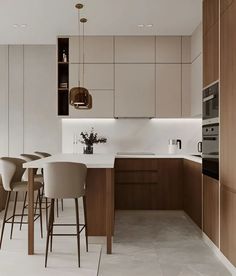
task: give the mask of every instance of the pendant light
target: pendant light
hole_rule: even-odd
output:
[[[88,88],[87,90],[84,86],[84,62],[85,64],[84,57],[84,45],[85,47],[84,40],[84,25],[87,21],[87,19],[85,18],[81,18],[80,20],[80,11],[83,7],[83,5],[82,4],[78,4],[75,6],[78,10],[78,18],[79,46],[79,60],[80,58],[80,50],[81,46],[80,39],[81,39],[80,32],[80,23],[84,24],[83,25],[83,38],[82,36],[83,42],[82,40],[83,46],[82,65],[82,83],[81,85],[80,76],[80,63],[79,61],[78,68],[78,87],[73,87],[70,91],[70,104],[74,106],[75,109],[91,109],[92,107],[92,97],[89,93]]]

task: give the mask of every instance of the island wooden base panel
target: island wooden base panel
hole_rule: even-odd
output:
[[[87,182],[87,192],[86,197],[87,211],[88,236],[105,236],[107,244],[107,253],[110,254],[112,253],[112,238],[114,231],[114,169],[88,169]],[[34,209],[33,205],[34,199],[33,185],[34,181],[33,174],[33,169],[28,169],[29,189],[28,188],[29,195],[28,199],[29,207],[29,213],[28,217],[29,221],[28,230],[28,254],[30,255],[34,254]]]

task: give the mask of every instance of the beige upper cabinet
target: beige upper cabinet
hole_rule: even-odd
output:
[[[191,117],[201,117],[202,113],[202,94],[203,80],[202,59],[202,55],[201,55],[197,58],[196,58],[192,64],[191,71]]]
[[[186,64],[187,63],[191,63],[191,36],[183,36],[182,39],[182,55],[181,60],[182,58],[182,63]]]
[[[115,67],[115,117],[155,117],[155,64],[116,64]]]
[[[157,36],[156,39],[156,63],[181,63],[181,37],[177,36]]]
[[[157,64],[156,67],[156,118],[180,118],[182,115],[181,104],[182,106],[181,97],[181,64]]]
[[[117,36],[119,37],[115,37],[115,63],[155,63],[155,37],[149,36]]]
[[[183,118],[187,118],[191,117],[191,64],[182,64],[182,75],[181,73],[182,81],[182,116]]]
[[[84,52],[85,58],[84,56],[85,63],[113,63],[114,61],[114,40],[113,36],[86,36],[84,39]],[[69,59],[70,63],[77,63],[82,62],[82,58],[83,48],[82,49],[83,42],[82,37],[74,36],[75,37],[70,37],[69,42]],[[80,58],[79,57],[79,45],[81,45]]]
[[[86,88],[96,90],[113,90],[114,88],[114,65],[112,64],[85,64],[84,67],[84,84],[83,81],[83,66],[78,64],[70,64],[69,67],[69,78],[70,88],[78,85],[79,71],[80,75],[81,85],[84,85]]]

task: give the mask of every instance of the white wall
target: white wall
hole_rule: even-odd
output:
[[[168,139],[172,138],[181,139],[183,146],[181,153],[197,153],[197,143],[202,140],[201,133],[201,119],[121,119],[62,119],[62,151],[65,153],[73,153],[73,137],[76,133],[79,137],[80,131],[89,131],[93,127],[98,134],[108,138],[107,144],[94,145],[94,151],[97,152],[115,153],[121,151],[144,151],[164,154],[168,152]],[[82,152],[83,146],[80,142],[78,148],[78,152]]]
[[[0,156],[17,156],[22,153],[31,153],[36,150],[54,153],[61,151],[61,120],[56,116],[57,112],[56,75],[56,45],[34,45],[30,46],[16,45],[0,45],[0,82],[1,80],[0,94]]]

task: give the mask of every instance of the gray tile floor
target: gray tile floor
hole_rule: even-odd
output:
[[[100,276],[140,276],[197,276],[201,275],[208,276],[226,276],[231,275],[203,241],[199,232],[195,225],[187,218],[183,212],[179,211],[118,211],[116,214],[116,221],[114,243],[114,254],[110,255],[106,255],[104,249],[101,258],[99,273]]]

